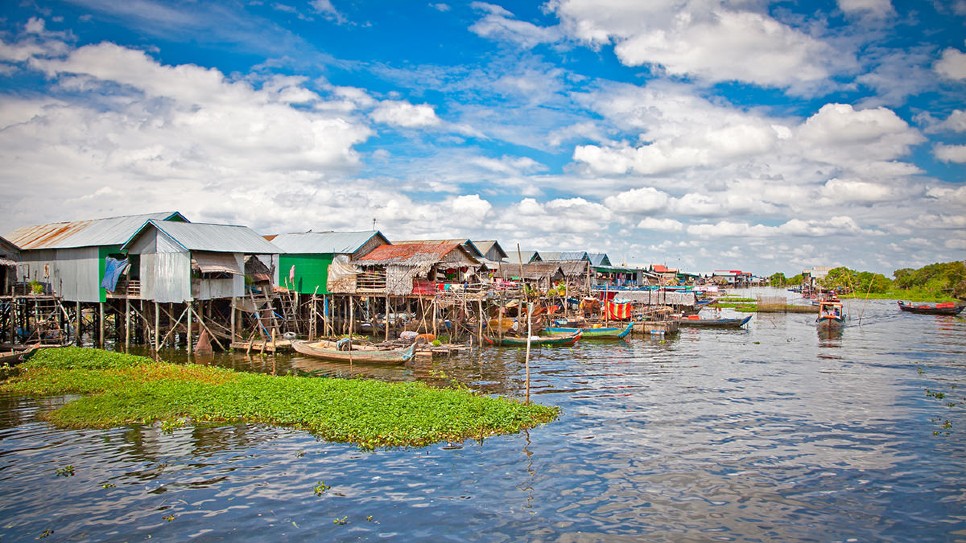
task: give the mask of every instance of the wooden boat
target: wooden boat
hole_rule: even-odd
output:
[[[688,318],[677,319],[680,326],[697,327],[728,328],[741,328],[751,320],[752,316],[750,315],[743,318],[735,318],[697,319],[692,317]]]
[[[580,331],[582,339],[622,339],[629,335],[633,328],[633,320],[624,327],[547,327],[543,331],[551,335],[570,335]]]
[[[313,342],[301,341],[297,340],[292,342],[292,347],[298,352],[305,355],[333,361],[384,364],[402,364],[414,358],[416,347],[415,343],[405,348],[396,348],[386,349],[371,345],[366,345],[355,343],[351,345],[351,350],[347,348],[348,343],[324,340]]]
[[[573,346],[581,337],[581,331],[576,332],[568,335],[546,336],[531,336],[530,343],[532,347],[543,346]],[[490,345],[505,346],[526,346],[529,338],[523,337],[511,336],[495,337],[484,335],[483,338],[486,343]]]
[[[819,302],[819,313],[816,322],[820,326],[826,326],[831,327],[836,326],[840,326],[844,323],[845,317],[842,302],[837,299],[826,299]]]
[[[39,345],[32,345],[22,349],[14,349],[8,352],[6,351],[0,353],[0,365],[13,365],[18,364],[27,360],[39,349]]]
[[[898,301],[898,306],[902,311],[919,314],[940,315],[956,315],[963,311],[966,305],[958,305],[952,302],[936,303],[911,303],[907,304],[902,301]]]

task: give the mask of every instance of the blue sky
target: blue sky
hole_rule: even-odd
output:
[[[0,234],[25,225],[177,209],[195,222],[247,224],[261,233],[379,228],[392,240],[453,238],[496,239],[507,249],[605,251],[615,263],[663,263],[696,272],[730,269],[793,274],[819,264],[885,272],[966,257],[966,2],[855,0],[831,2],[572,0],[536,2],[213,1],[209,2],[76,0],[5,2],[0,18]]]

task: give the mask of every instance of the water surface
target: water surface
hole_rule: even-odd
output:
[[[840,334],[820,334],[808,314],[756,315],[746,331],[685,329],[674,339],[635,338],[619,343],[590,343],[535,351],[530,361],[532,400],[562,408],[559,420],[520,434],[421,448],[364,452],[353,446],[319,441],[303,431],[252,425],[183,428],[166,435],[157,425],[81,431],[58,430],[36,419],[37,412],[63,404],[69,397],[37,400],[0,396],[0,539],[4,541],[157,541],[393,540],[408,541],[966,541],[966,322],[960,319],[902,314],[891,301],[848,301],[845,307],[852,318]],[[422,380],[439,387],[457,383],[488,393],[520,398],[525,394],[524,351],[510,348],[491,348],[398,368],[332,365],[296,357],[220,357],[212,362],[242,370],[282,374],[303,371],[332,376],[368,376],[391,381]],[[68,463],[76,470],[71,478],[56,475]],[[314,490],[322,481],[331,487],[319,497]]]

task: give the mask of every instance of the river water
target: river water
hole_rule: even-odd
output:
[[[807,314],[759,314],[745,330],[685,330],[671,339],[636,337],[616,344],[583,342],[574,347],[536,350],[530,359],[532,400],[561,407],[560,419],[524,433],[421,448],[364,452],[351,445],[323,442],[304,432],[263,426],[188,427],[164,434],[158,425],[75,431],[58,430],[36,419],[38,411],[58,406],[69,398],[35,400],[0,396],[0,541],[396,541],[545,541],[549,542],[694,541],[966,541],[966,321],[954,318],[903,314],[891,301],[847,301],[850,322],[838,335],[821,334]],[[241,370],[286,373],[302,370],[337,376],[364,375],[387,380],[421,380],[440,386],[457,383],[483,392],[521,398],[525,395],[524,351],[510,348],[492,348],[397,368],[371,368],[320,363],[296,357],[220,357],[214,362]],[[75,468],[71,477],[57,475],[67,464]],[[314,490],[321,481],[331,488],[318,496]]]

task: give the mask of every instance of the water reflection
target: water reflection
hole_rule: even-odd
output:
[[[841,332],[825,338],[806,315],[758,315],[746,331],[702,330],[668,338],[634,338],[621,344],[582,343],[571,349],[541,349],[530,358],[533,400],[561,407],[560,420],[524,433],[424,448],[363,452],[350,445],[320,442],[302,431],[245,424],[180,428],[169,434],[154,425],[83,431],[56,430],[37,420],[37,413],[63,405],[64,398],[36,401],[0,396],[0,532],[3,541],[33,541],[48,527],[62,540],[197,539],[205,540],[356,539],[511,541],[706,541],[955,540],[966,528],[961,480],[966,476],[966,408],[959,392],[966,384],[966,322],[902,317],[892,302],[872,302]],[[427,382],[433,386],[465,386],[483,393],[522,399],[526,389],[523,350],[492,348],[395,367],[338,364],[291,356],[217,356],[205,362],[244,371]],[[55,469],[69,463],[77,469],[74,478],[56,477]],[[321,480],[332,488],[319,497],[313,490]],[[942,400],[923,391],[947,393]]]

